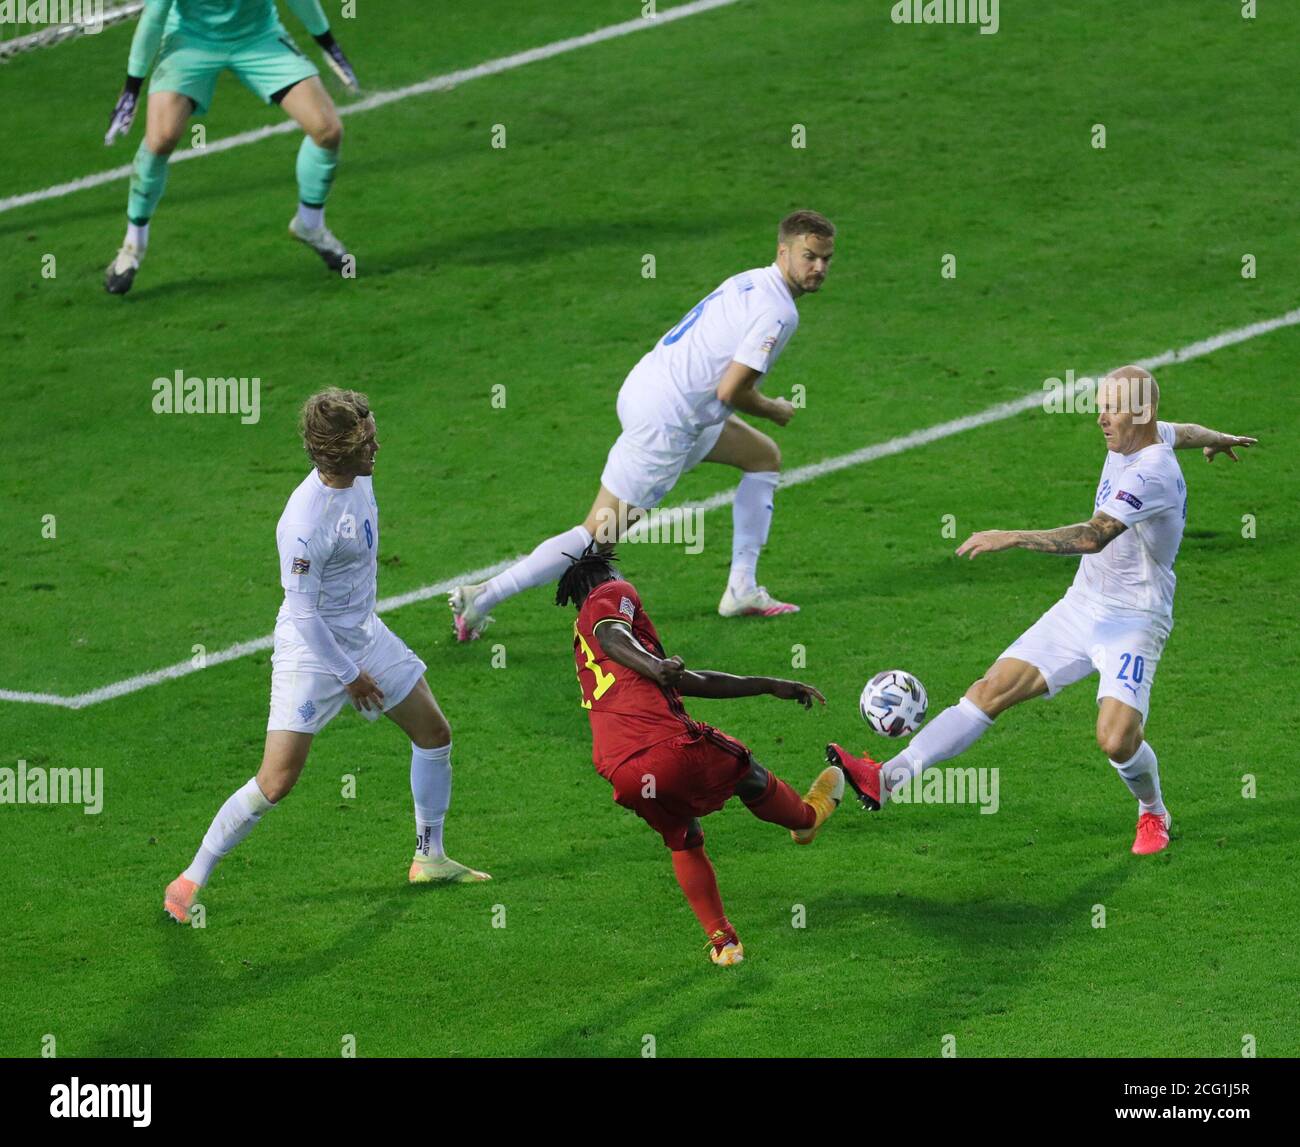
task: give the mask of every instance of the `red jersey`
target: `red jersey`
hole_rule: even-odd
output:
[[[666,656],[654,626],[642,608],[636,589],[625,580],[610,580],[590,591],[574,623],[574,654],[582,696],[580,704],[589,712],[593,741],[593,758],[597,771],[607,779],[616,767],[640,751],[683,734],[698,735],[700,726],[687,715],[677,690],[663,688],[647,677],[610,659],[599,644],[600,623],[618,621],[628,625],[639,643],[658,657]]]

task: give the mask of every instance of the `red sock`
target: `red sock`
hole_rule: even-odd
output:
[[[757,801],[746,802],[746,807],[759,819],[780,825],[789,829],[804,829],[812,827],[816,819],[815,809],[808,804],[787,784],[770,771],[767,789]]]
[[[719,930],[734,933],[732,927],[725,914],[717,884],[714,870],[702,844],[694,848],[672,851],[672,858],[676,878],[690,905],[708,936]]]

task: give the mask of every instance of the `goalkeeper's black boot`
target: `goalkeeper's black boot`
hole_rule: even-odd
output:
[[[122,295],[130,290],[144,254],[132,242],[124,242],[113,261],[108,265],[105,275],[105,289],[112,294]]]

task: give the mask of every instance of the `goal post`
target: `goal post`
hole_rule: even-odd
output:
[[[95,35],[105,27],[137,17],[144,7],[143,0],[116,2],[112,0],[0,0],[0,64],[21,53],[54,45],[82,35]]]

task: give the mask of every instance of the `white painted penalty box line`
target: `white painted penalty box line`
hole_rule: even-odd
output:
[[[694,0],[687,4],[660,11],[653,17],[640,17],[574,37],[557,41],[391,91],[375,93],[361,100],[337,107],[341,116],[358,114],[417,96],[448,90],[466,82],[502,73],[586,47],[673,22],[711,10],[735,4],[740,0]],[[0,199],[0,214],[35,203],[58,198],[130,177],[133,167],[128,164],[40,190]],[[294,120],[287,119],[282,122],[208,142],[205,147],[184,149],[172,153],[171,164],[230,150],[275,136],[302,130]]]
[[[978,427],[1002,421],[1042,405],[1046,391],[1040,388],[1012,401],[1001,403],[972,414],[783,473],[780,485],[786,487],[803,484],[832,473],[925,445]],[[136,676],[75,696],[0,690],[0,700],[80,709],[199,671],[192,661],[183,661],[164,668]],[[1300,325],[1300,308],[1271,319],[1260,321],[1138,361],[1139,365],[1151,370],[1212,354],[1218,350],[1288,326]],[[447,593],[459,585],[484,581],[520,559],[522,555],[378,601],[376,608],[379,614]],[[238,643],[205,657],[204,669],[273,647],[273,635]],[[735,499],[733,488],[695,503],[670,508],[669,513],[707,512],[728,505]]]

